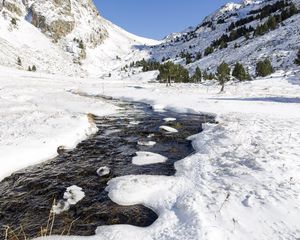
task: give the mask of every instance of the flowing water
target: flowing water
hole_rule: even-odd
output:
[[[41,164],[33,166],[17,172],[5,179],[0,184],[0,233],[0,239],[5,239],[5,229],[10,226],[9,234],[24,235],[28,237],[35,237],[40,235],[41,227],[45,228],[54,199],[61,199],[67,187],[74,185],[81,187],[85,193],[86,197],[68,211],[56,216],[52,233],[57,234],[93,235],[97,226],[117,224],[129,224],[143,227],[151,225],[157,218],[156,213],[142,205],[130,206],[119,206],[110,200],[105,189],[109,180],[115,177],[134,174],[163,175],[175,175],[174,163],[193,153],[193,149],[190,142],[186,140],[187,137],[202,131],[202,123],[209,122],[214,122],[214,117],[205,115],[185,114],[180,114],[168,111],[162,112],[155,112],[147,104],[122,102],[112,99],[108,100],[118,105],[122,108],[117,115],[105,117],[94,117],[95,121],[99,130],[95,135],[80,143],[73,151],[61,151],[58,157]],[[141,166],[132,165],[131,161],[137,151],[149,151],[168,157],[168,162]],[[96,174],[97,168],[108,166],[111,170],[109,176],[101,177]],[[167,125],[177,129],[178,133],[166,133],[158,128],[162,125]],[[153,146],[141,146],[136,143],[141,140],[158,142]],[[177,118],[174,122],[165,123],[164,118]]]

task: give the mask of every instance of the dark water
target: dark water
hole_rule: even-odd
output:
[[[147,104],[119,102],[115,100],[109,100],[124,108],[117,115],[106,117],[95,117],[95,121],[99,129],[98,133],[80,144],[72,151],[63,152],[57,157],[44,163],[17,172],[0,182],[0,240],[5,238],[5,226],[10,226],[18,236],[25,234],[29,237],[39,236],[40,228],[46,226],[50,210],[54,199],[61,199],[67,187],[74,185],[81,187],[85,193],[86,197],[68,211],[56,216],[53,229],[53,234],[62,234],[93,235],[97,226],[117,224],[129,224],[142,227],[151,225],[157,219],[157,215],[152,210],[140,205],[125,207],[117,205],[109,199],[105,190],[108,181],[115,177],[133,174],[164,175],[171,175],[175,173],[174,162],[184,158],[193,152],[191,143],[185,138],[202,131],[202,123],[215,121],[212,116],[172,113],[174,112],[154,112]],[[166,163],[143,166],[135,166],[130,162],[137,151],[148,151],[161,154],[169,159]],[[97,168],[107,166],[112,170],[108,177],[99,177],[96,172]],[[180,133],[172,134],[167,134],[158,129],[162,125],[168,125],[177,129]],[[151,147],[138,146],[137,142],[141,140],[154,141],[158,144]],[[175,122],[165,123],[163,119],[167,117],[173,117],[177,119]],[[129,124],[133,121],[139,121],[139,125]],[[150,133],[155,135],[149,138]]]

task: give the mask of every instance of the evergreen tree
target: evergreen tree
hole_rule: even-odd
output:
[[[202,57],[202,53],[200,52],[199,51],[196,55],[196,60],[200,60]]]
[[[244,67],[241,63],[237,62],[234,67],[232,74],[232,76],[241,81],[250,80],[250,76],[249,75],[246,71]]]
[[[22,62],[19,56],[17,60],[17,65],[22,66]]]
[[[192,55],[189,53],[187,53],[185,59],[186,57],[186,65],[187,65],[193,62],[192,59]]]
[[[273,30],[276,29],[277,25],[277,22],[275,17],[274,16],[270,16],[267,21],[267,25],[269,29]]]
[[[294,62],[295,64],[300,65],[300,50],[299,48],[297,55],[297,57]]]
[[[212,47],[208,47],[205,49],[204,56],[208,56],[210,54],[214,52],[214,49]]]
[[[221,90],[221,92],[224,91],[225,83],[230,80],[230,74],[231,70],[229,66],[226,62],[222,62],[218,67],[217,70],[217,74],[218,80],[220,83],[222,87]]]
[[[294,3],[291,3],[289,10],[291,16],[292,16],[298,13],[299,11]]]
[[[17,19],[16,18],[12,18],[11,20],[11,24],[15,26],[17,25]]]
[[[35,65],[32,66],[32,71],[35,72],[37,71],[37,69]]]
[[[82,40],[80,40],[79,43],[79,48],[84,50],[85,48],[84,44]]]
[[[202,73],[199,67],[197,67],[193,76],[192,75],[192,80],[197,83],[197,82],[201,82],[202,78]]]
[[[222,49],[229,47],[228,46],[227,42],[223,41],[221,41],[220,46],[219,48]]]
[[[269,75],[273,73],[274,71],[274,70],[271,63],[269,59],[264,59],[266,60],[260,61],[258,62],[256,66],[256,72],[257,76],[259,76],[264,77]]]
[[[28,70],[28,71],[32,71],[31,67],[29,65]]]

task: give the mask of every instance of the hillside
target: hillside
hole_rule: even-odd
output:
[[[264,1],[245,1],[241,4],[229,3],[207,17],[198,25],[180,33],[174,33],[164,39],[163,43],[150,49],[153,58],[160,61],[166,59],[170,59],[175,62],[185,65],[190,69],[195,69],[197,65],[203,70],[214,71],[217,65],[224,61],[228,62],[231,65],[238,61],[248,67],[250,73],[253,73],[256,62],[261,59],[268,58],[272,60],[273,64],[276,69],[286,69],[294,67],[293,61],[300,46],[299,38],[300,30],[300,14],[294,11],[294,7],[299,8],[299,0],[291,1],[266,0]],[[271,15],[274,22],[269,23]]]
[[[99,75],[112,70],[110,66],[124,65],[122,59],[126,56],[133,56],[135,50],[138,51],[135,45],[152,44],[157,42],[137,37],[128,33],[101,17],[94,5],[92,0],[76,1],[56,1],[52,0],[36,1],[7,0],[0,3],[0,65],[12,67],[26,70],[35,64],[39,72],[54,73],[60,73],[66,75],[79,75],[83,76],[90,74],[91,64],[93,67],[92,73]],[[17,58],[21,58],[22,66],[18,65]],[[109,64],[113,60],[118,60],[113,64]]]

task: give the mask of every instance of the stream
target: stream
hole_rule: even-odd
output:
[[[129,224],[136,226],[145,227],[150,225],[158,218],[155,212],[141,205],[131,206],[119,206],[111,201],[105,189],[109,180],[118,176],[147,174],[148,175],[163,175],[170,176],[175,174],[174,163],[193,153],[192,145],[186,138],[202,131],[202,123],[215,121],[213,116],[190,114],[181,114],[169,111],[155,112],[149,105],[136,102],[127,102],[111,99],[106,100],[122,108],[116,115],[93,118],[99,130],[96,134],[81,143],[73,150],[63,151],[55,158],[43,163],[16,172],[2,181],[0,185],[0,239],[14,239],[14,235],[31,238],[41,236],[41,227],[45,227],[48,223],[49,215],[54,199],[61,199],[67,187],[74,185],[81,187],[85,193],[85,197],[67,211],[56,216],[53,227],[52,234],[67,234],[84,236],[93,235],[98,225]],[[159,154],[168,158],[167,162],[140,166],[132,164],[132,159],[138,151],[145,151]],[[97,173],[97,169],[105,166],[110,169],[109,175],[100,177]],[[168,133],[159,128],[163,125],[177,129],[179,133]],[[153,146],[142,146],[137,143],[140,141],[153,141],[157,144]],[[176,121],[165,122],[164,118],[175,118]],[[11,230],[6,232],[8,225]]]

